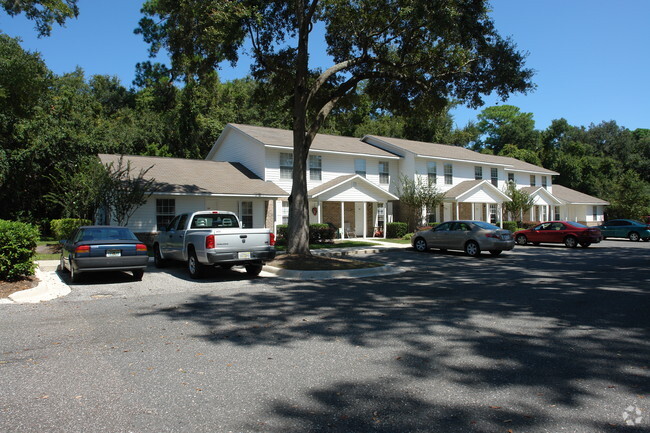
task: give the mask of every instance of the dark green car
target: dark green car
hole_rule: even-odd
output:
[[[641,240],[646,241],[650,241],[650,225],[648,225],[638,221],[626,219],[617,219],[608,221],[599,226],[600,229],[604,238],[610,237],[615,238],[627,238],[630,240],[635,242]]]

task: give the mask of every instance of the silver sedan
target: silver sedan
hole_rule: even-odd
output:
[[[494,256],[513,249],[515,244],[512,232],[482,221],[446,221],[431,229],[416,232],[413,236],[411,242],[413,247],[418,251],[422,252],[434,247],[443,251],[450,250],[461,250],[473,257],[480,255],[481,251],[488,251]]]

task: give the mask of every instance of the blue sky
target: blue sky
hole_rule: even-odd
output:
[[[512,38],[520,50],[528,52],[527,66],[537,71],[534,80],[538,89],[527,95],[514,95],[504,103],[519,106],[522,111],[533,113],[537,129],[546,129],[553,119],[566,118],[570,124],[580,126],[612,120],[630,129],[650,128],[650,13],[650,0],[625,0],[614,2],[602,0],[492,0],[493,18],[501,36]],[[58,74],[69,72],[80,66],[88,77],[95,74],[117,75],[126,87],[130,87],[137,62],[148,60],[147,47],[140,36],[133,33],[141,16],[139,11],[141,2],[132,0],[79,0],[80,15],[77,20],[70,20],[65,27],[54,27],[51,37],[37,39],[33,24],[22,17],[10,17],[0,12],[0,30],[12,36],[21,38],[24,49],[40,52],[48,67]],[[226,64],[219,73],[223,81],[247,75],[248,65],[243,61],[236,69]],[[457,126],[462,127],[481,111],[460,108],[452,112]],[[329,62],[317,40],[312,50],[312,64],[327,68]],[[486,107],[501,102],[493,98],[486,98]]]

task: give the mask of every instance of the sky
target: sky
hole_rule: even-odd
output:
[[[493,0],[491,15],[501,36],[511,38],[520,50],[528,53],[526,66],[534,70],[536,89],[526,95],[516,94],[504,102],[487,96],[485,106],[476,111],[461,107],[451,111],[457,128],[473,121],[483,108],[498,104],[516,105],[523,112],[532,113],[538,129],[546,129],[554,119],[565,118],[571,125],[586,126],[612,120],[629,129],[650,128],[650,0]],[[10,18],[4,11],[0,11],[0,30],[12,37],[21,37],[24,50],[39,52],[51,71],[60,75],[81,67],[88,78],[96,74],[117,76],[125,87],[132,87],[136,63],[148,60],[148,48],[140,36],[133,33],[141,16],[140,9],[142,2],[135,0],[79,0],[80,17],[68,21],[64,27],[54,26],[51,37],[38,38],[33,23],[21,16]],[[321,38],[312,38],[310,64],[326,69],[330,64]],[[236,69],[225,63],[219,73],[223,81],[244,77],[250,71],[244,57]],[[156,60],[165,62],[165,57]]]

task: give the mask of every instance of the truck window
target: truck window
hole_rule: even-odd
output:
[[[182,214],[178,224],[178,230],[183,230],[185,229],[188,217],[188,215],[186,214]]]
[[[211,215],[200,214],[194,216],[191,224],[191,228],[217,228],[234,227],[238,227],[238,223],[234,216],[230,215]]]

